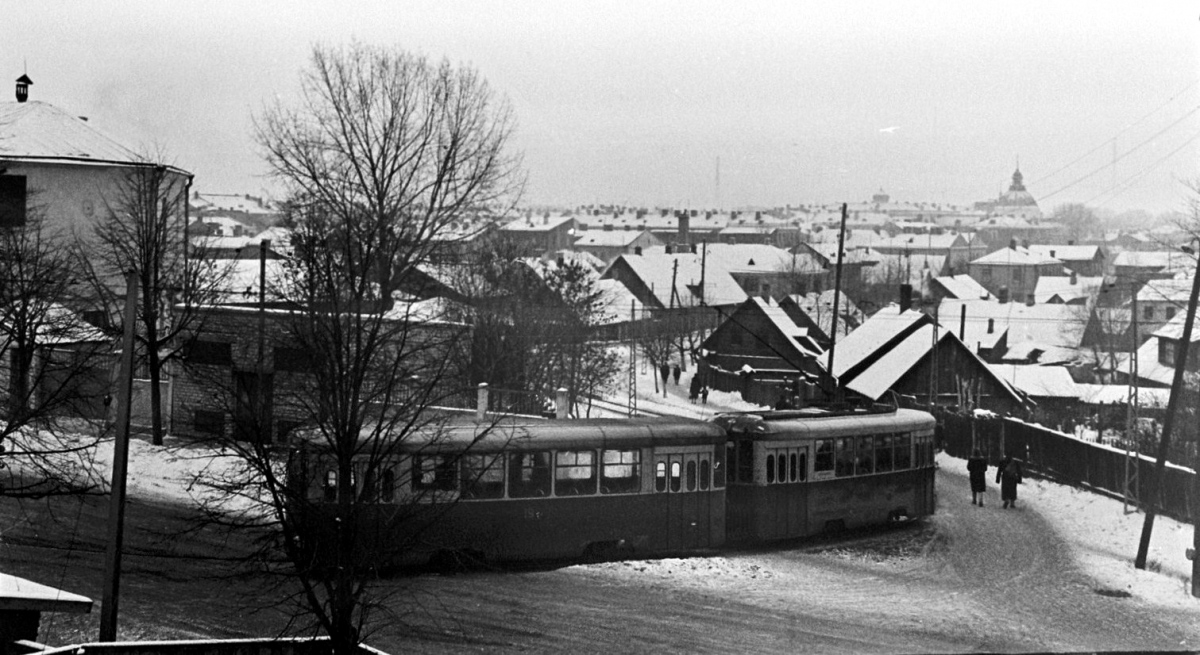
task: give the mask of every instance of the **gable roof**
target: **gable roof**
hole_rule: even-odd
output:
[[[1072,378],[1068,369],[1062,366],[1017,365],[1007,364],[988,364],[989,369],[998,376],[1032,397],[1053,398],[1079,398],[1082,391]]]
[[[1088,261],[1096,259],[1100,252],[1099,246],[1095,245],[1043,245],[1031,245],[1026,247],[1031,254],[1063,261]]]
[[[1024,341],[1036,343],[1048,350],[1052,347],[1078,348],[1083,338],[1083,328],[1087,319],[1087,309],[1078,305],[1046,304],[1001,303],[995,300],[969,300],[944,298],[938,308],[939,321],[958,333],[962,308],[966,306],[964,341],[973,348],[978,344],[983,348],[992,347],[1001,334],[1006,333],[1010,348]],[[989,333],[989,319],[992,329]]]
[[[980,284],[968,274],[960,274],[958,275],[934,277],[934,281],[946,291],[948,297],[959,299],[987,299],[991,294]]]
[[[748,296],[728,272],[710,262],[702,262],[700,254],[690,252],[666,254],[662,248],[653,248],[643,251],[643,255],[620,255],[603,275],[610,277],[610,272],[616,267],[624,266],[643,283],[662,307],[672,307],[672,283],[674,279],[677,296],[674,306],[699,306],[702,300],[707,305],[735,305],[745,300]],[[701,299],[699,285],[703,278],[704,282],[703,299]]]
[[[644,230],[588,230],[575,240],[574,244],[575,248],[594,247],[603,247],[607,248],[616,247],[627,247],[640,237],[647,234],[656,244],[661,242]]]
[[[1099,293],[1104,281],[1103,276],[1088,277],[1082,276],[1063,276],[1041,275],[1038,279],[1034,293],[1036,303],[1071,303],[1094,298]]]
[[[137,166],[149,165],[145,159],[86,121],[52,105],[38,100],[22,103],[0,103],[0,159],[34,162]],[[172,166],[167,166],[174,172],[191,176],[187,172]]]
[[[1062,264],[1061,260],[1037,253],[1032,252],[1026,248],[1020,247],[1015,248],[1005,247],[971,261],[970,265],[1017,266],[1024,266],[1050,264]]]

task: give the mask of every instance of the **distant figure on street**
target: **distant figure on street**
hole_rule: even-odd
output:
[[[700,375],[698,373],[692,376],[689,388],[689,400],[692,404],[696,403],[700,393],[701,387]]]
[[[1013,459],[1011,455],[1007,455],[999,464],[995,481],[1001,485],[1001,495],[1003,503],[1003,508],[1015,507],[1015,502],[1017,498],[1017,485],[1022,482],[1022,472],[1020,462]]]
[[[680,365],[676,364],[673,369],[673,376],[675,385],[678,387],[681,376],[681,370]]]
[[[701,393],[702,404],[707,404],[707,401],[709,393],[709,389],[706,385],[702,386]]]
[[[973,505],[984,506],[984,495],[986,491],[986,472],[988,467],[986,459],[982,455],[979,449],[974,449],[972,456],[968,459],[967,468],[969,474]]]
[[[663,386],[664,396],[666,395],[666,388],[670,375],[670,367],[666,362],[660,365],[659,371]]]

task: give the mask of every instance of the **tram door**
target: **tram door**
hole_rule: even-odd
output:
[[[700,492],[708,489],[710,481],[706,480],[702,484],[700,478],[702,472],[708,474],[710,466],[701,467],[702,459],[711,464],[711,455],[695,453],[655,454],[655,492],[667,495],[665,512],[666,548],[670,550],[700,548],[708,545],[709,525],[709,494]]]

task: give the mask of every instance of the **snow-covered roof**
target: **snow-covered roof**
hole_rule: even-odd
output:
[[[1062,264],[1060,260],[1019,247],[1015,248],[1005,247],[971,261],[970,264],[977,265],[1023,266],[1053,264]]]
[[[875,353],[883,344],[914,324],[926,320],[926,315],[911,309],[900,314],[896,306],[890,306],[879,311],[835,345],[835,353],[833,374],[838,377],[865,358]],[[927,350],[933,342],[928,337],[924,342]]]
[[[1031,253],[1045,258],[1066,261],[1082,261],[1095,259],[1099,252],[1099,246],[1093,245],[1030,245],[1027,250]]]
[[[1002,364],[987,364],[996,375],[1032,397],[1080,398],[1081,392],[1067,368],[1059,366],[1020,365]]]
[[[945,298],[939,306],[938,313],[940,322],[958,333],[962,308],[966,306],[964,342],[974,350],[977,345],[986,348],[994,344],[1001,334],[1007,332],[1008,345],[1012,347],[1024,341],[1039,344],[1044,349],[1051,347],[1079,348],[1088,315],[1086,308],[1077,305],[1047,304],[1001,303],[995,300],[963,299]],[[989,332],[989,319],[992,323]]]
[[[787,343],[803,358],[811,358],[817,356],[819,350],[809,335],[808,328],[797,326],[785,312],[776,303],[757,297],[752,297],[748,299],[757,305],[764,315],[780,333],[787,337]]]
[[[28,307],[31,315],[35,316],[36,341],[43,346],[84,343],[104,342],[107,338],[102,331],[83,320],[81,316],[68,308],[56,302],[52,302],[47,305]],[[0,331],[6,331],[4,312],[0,310]]]
[[[547,231],[558,228],[564,223],[574,220],[575,217],[569,214],[559,214],[561,215],[538,216],[522,217],[504,225],[500,229],[504,231],[515,232],[538,232]]]
[[[588,230],[575,240],[574,244],[575,248],[590,247],[626,247],[645,234],[646,230]]]
[[[1126,385],[1078,384],[1077,386],[1080,390],[1080,401],[1091,404],[1120,404],[1129,402],[1130,387]],[[1170,388],[1156,388],[1138,387],[1136,399],[1139,407],[1166,407],[1169,401]]]
[[[1181,340],[1183,336],[1184,324],[1186,317],[1186,312],[1180,312],[1165,324],[1153,333],[1153,337],[1167,338],[1177,340]],[[1193,344],[1200,340],[1200,322],[1194,322],[1189,343]]]
[[[1040,275],[1034,293],[1036,303],[1051,303],[1055,302],[1070,303],[1075,303],[1092,299],[1097,295],[1102,287],[1104,280],[1103,276],[1088,277],[1080,276],[1062,276]]]
[[[1138,302],[1171,302],[1184,306],[1189,301],[1191,288],[1193,281],[1185,279],[1167,279],[1163,280],[1152,280],[1148,282],[1138,291],[1137,298]]]
[[[707,265],[718,266],[731,273],[776,273],[793,270],[802,271],[820,271],[824,268],[808,253],[793,254],[784,249],[764,244],[732,244],[714,243],[705,245],[707,253]]]
[[[206,193],[197,192],[189,200],[189,204],[193,207],[205,211],[224,211],[266,215],[278,213],[273,203],[269,198],[244,194]]]
[[[668,254],[661,248],[652,248],[640,255],[622,255],[614,264],[623,261],[654,295],[662,307],[699,305],[701,300],[698,294],[700,282],[704,280],[704,305],[737,305],[747,298],[746,292],[739,286],[730,273],[712,261],[702,262],[700,254],[687,252]],[[672,283],[673,279],[678,296],[672,304]]]
[[[950,297],[960,299],[985,299],[989,297],[989,292],[973,278],[967,274],[936,277],[935,280],[946,290]]]
[[[0,159],[36,162],[68,162],[76,164],[109,165],[147,165],[147,160],[86,120],[45,102],[30,101],[25,103],[11,102],[0,103]],[[172,166],[167,166],[172,172],[190,176],[187,172]]]
[[[874,256],[879,260],[875,265],[866,267],[863,272],[864,282],[879,284],[908,283],[920,288],[925,279],[935,276],[944,270],[947,257],[943,255],[924,255],[878,254]]]
[[[1113,261],[1114,267],[1123,267],[1147,269],[1186,270],[1193,269],[1196,261],[1194,256],[1178,251],[1167,250],[1169,251],[1124,251],[1117,254]]]

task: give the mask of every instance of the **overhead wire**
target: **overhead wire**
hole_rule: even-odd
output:
[[[1134,183],[1158,166],[1198,139],[1200,139],[1200,131],[1182,143],[1176,148],[1150,165],[1142,169],[1118,185],[1118,189],[1111,189],[1103,191],[1086,200],[1083,204],[1089,204],[1098,198],[1103,197],[1111,193],[1111,197],[1107,198],[1106,201],[1110,201],[1118,197],[1133,187]]]

